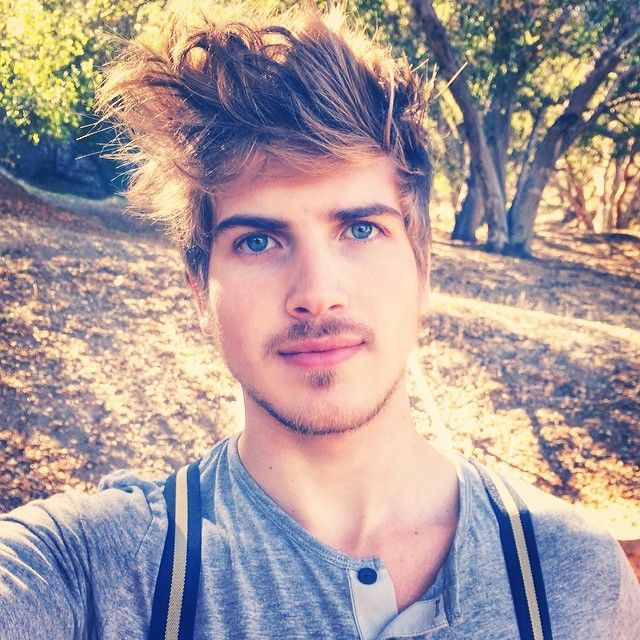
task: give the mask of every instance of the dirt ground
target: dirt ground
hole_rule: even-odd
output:
[[[202,454],[217,440],[239,428],[241,408],[236,385],[217,354],[201,338],[182,275],[179,256],[158,233],[130,223],[115,211],[75,213],[40,202],[0,175],[0,512],[63,489],[93,490],[101,476],[125,466],[154,477]],[[595,510],[619,538],[640,539],[640,239],[629,234],[605,238],[569,233],[550,225],[542,228],[534,244],[535,260],[516,260],[453,244],[447,239],[445,224],[436,225],[433,264],[433,307],[425,321],[416,358],[436,404],[426,400],[417,375],[409,379],[417,427],[429,438],[439,429],[456,449],[475,456],[509,475],[519,476],[560,497]]]

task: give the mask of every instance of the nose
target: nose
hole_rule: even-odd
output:
[[[343,284],[344,276],[338,256],[328,248],[316,246],[312,247],[308,244],[304,247],[300,247],[297,258],[292,264],[292,283],[286,299],[286,310],[289,315],[300,320],[307,320],[320,317],[328,313],[340,312],[346,308],[348,299]]]

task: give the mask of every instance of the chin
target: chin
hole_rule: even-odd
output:
[[[294,433],[307,436],[325,436],[353,432],[365,427],[384,411],[402,379],[401,374],[386,391],[362,406],[350,406],[349,399],[343,397],[345,390],[338,395],[342,397],[330,397],[332,388],[337,390],[336,380],[337,376],[335,370],[319,371],[306,374],[306,380],[308,387],[316,391],[327,391],[311,397],[305,406],[287,407],[285,402],[268,399],[249,386],[242,385],[248,396],[272,418],[285,428]],[[353,398],[353,390],[348,393]]]
[[[333,369],[328,369],[324,370],[317,370],[304,373],[302,377],[302,382],[305,387],[315,390],[330,390],[336,387],[339,380],[339,374]]]

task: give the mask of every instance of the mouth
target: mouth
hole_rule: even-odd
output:
[[[335,366],[344,362],[354,356],[364,347],[365,343],[362,338],[338,336],[292,342],[286,344],[278,350],[278,355],[283,358],[285,362],[305,368],[323,368]]]

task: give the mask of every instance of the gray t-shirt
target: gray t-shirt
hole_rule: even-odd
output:
[[[479,640],[514,640],[519,637],[495,519],[476,469],[464,459],[457,461],[460,483],[460,519],[450,553],[437,578],[422,598],[398,615],[392,584],[383,563],[377,558],[352,558],[318,541],[274,503],[251,478],[239,460],[235,436],[216,445],[201,465],[203,528],[201,585],[195,624],[197,639],[362,639],[421,638]],[[68,493],[32,503],[0,517],[0,640],[145,639],[151,613],[151,605],[167,524],[162,485],[119,472],[104,481],[98,494],[90,496]],[[594,529],[568,508],[554,506],[533,508],[532,513],[546,586],[555,640],[640,639],[640,587],[617,543],[605,533]],[[357,575],[362,568],[374,569],[378,577],[373,584],[362,584]]]

